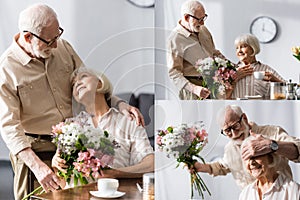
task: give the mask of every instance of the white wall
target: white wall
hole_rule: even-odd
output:
[[[154,8],[145,9],[136,7],[124,0],[38,0],[28,0],[24,1],[14,0],[0,0],[0,54],[2,54],[11,43],[14,35],[18,32],[18,16],[19,12],[31,4],[40,2],[45,3],[52,7],[57,13],[60,22],[60,26],[64,28],[65,32],[63,33],[62,38],[67,39],[73,46],[79,55],[85,62],[88,66],[104,72],[109,78],[114,86],[114,93],[133,92],[137,94],[143,92],[150,93],[154,93],[154,33],[153,29],[154,23]],[[0,159],[8,159],[8,151],[0,138]]]
[[[257,57],[258,60],[272,67],[276,70],[286,79],[291,79],[295,82],[299,82],[300,67],[300,63],[292,56],[291,47],[296,46],[300,46],[300,2],[297,0],[247,0],[202,0],[209,18],[204,22],[213,35],[216,47],[230,60],[237,62],[237,59],[235,55],[234,40],[238,35],[249,32],[249,28],[252,20],[258,16],[265,15],[275,19],[279,27],[279,33],[275,41],[267,44],[261,44],[261,52]],[[180,17],[180,9],[181,3],[185,0],[164,0],[157,2],[155,15],[160,17],[155,20],[156,26],[163,29],[165,33],[159,32],[159,39],[156,39],[156,47],[164,48],[165,40],[170,31],[176,24]],[[167,69],[165,59],[165,51],[156,51],[156,65],[159,70],[156,73],[156,95],[157,99],[172,99],[177,93],[167,74]],[[162,85],[167,89],[163,91]]]

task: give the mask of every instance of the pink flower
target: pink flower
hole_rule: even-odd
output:
[[[158,145],[162,145],[162,136],[157,136],[156,141],[156,142]]]
[[[77,161],[81,162],[80,161],[88,160],[89,158],[89,152],[84,152],[80,151],[78,154],[78,155]]]
[[[65,125],[64,122],[60,122],[59,124],[52,126],[52,133],[58,134],[62,134],[62,127]]]
[[[203,130],[197,132],[197,137],[201,140],[199,141],[204,141],[205,139],[208,135],[205,129],[201,129]]]

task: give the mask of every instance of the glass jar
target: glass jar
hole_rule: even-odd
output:
[[[300,100],[300,84],[298,84],[296,88],[295,95],[296,93],[297,100]]]
[[[275,82],[271,82],[270,85],[270,99],[275,100],[279,100],[286,99],[286,83]]]
[[[154,173],[147,173],[143,175],[143,200],[153,200],[155,199],[155,195],[154,188],[155,190],[154,181]]]

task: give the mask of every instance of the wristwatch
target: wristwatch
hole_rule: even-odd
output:
[[[272,140],[270,144],[270,147],[273,152],[277,151],[279,147],[277,142],[273,140]]]

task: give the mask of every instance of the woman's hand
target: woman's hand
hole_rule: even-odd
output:
[[[253,67],[252,67],[249,65],[244,65],[246,66],[238,67],[237,70],[237,78],[236,76],[235,82],[236,82],[241,79],[246,78],[244,77],[252,75],[254,71]]]
[[[264,79],[262,80],[266,81],[279,82],[283,82],[275,76],[274,75],[274,74],[268,71],[266,71],[265,74]]]
[[[58,151],[57,150],[53,158],[52,159],[52,164],[51,164],[55,171],[59,170],[64,173],[67,173],[66,169],[68,168],[68,165],[66,165],[66,161],[60,157],[60,152]]]
[[[141,125],[144,127],[145,125],[144,118],[142,114],[141,113],[138,108],[132,106],[124,102],[120,102],[118,108],[119,106],[119,111],[121,112],[127,117],[131,120],[136,119],[136,122],[138,126]]]

